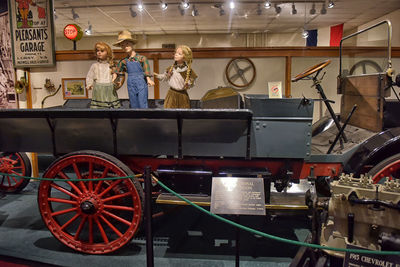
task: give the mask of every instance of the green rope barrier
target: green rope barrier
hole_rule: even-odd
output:
[[[9,176],[21,178],[26,179],[36,180],[43,181],[65,181],[63,182],[70,181],[82,181],[85,179],[73,178],[66,179],[60,178],[47,178],[31,177],[19,175],[5,173],[1,173],[0,171],[0,176]],[[123,177],[116,177],[98,178],[94,178],[86,179],[84,180],[96,181],[115,180],[123,179],[136,178],[136,176],[125,176]]]
[[[349,249],[341,248],[329,247],[292,240],[272,235],[250,228],[239,224],[215,214],[214,214],[192,202],[174,191],[165,185],[159,180],[154,178],[159,185],[163,188],[169,192],[187,203],[192,206],[206,214],[226,223],[238,228],[254,234],[280,242],[287,243],[294,245],[307,247],[316,249],[329,250],[343,252],[355,253],[364,254],[387,255],[396,255],[400,256],[400,251],[379,251],[356,249]],[[7,176],[11,176],[18,177],[26,179],[41,180],[50,181],[82,181],[83,179],[72,179],[48,178],[44,178],[30,177],[17,175],[4,173],[0,173],[0,175]],[[98,178],[87,179],[85,180],[95,181],[113,180],[133,178],[137,176],[127,176],[123,177],[118,177]]]
[[[321,245],[307,243],[283,238],[268,234],[254,229],[244,226],[222,217],[218,215],[214,214],[192,202],[169,188],[157,179],[157,183],[166,190],[187,203],[193,206],[199,210],[219,220],[238,228],[252,233],[258,235],[277,241],[287,243],[294,245],[307,247],[326,250],[355,253],[364,254],[390,255],[400,255],[400,251],[377,251],[357,249],[348,249],[331,247],[319,246]]]

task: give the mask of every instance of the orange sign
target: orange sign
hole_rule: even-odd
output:
[[[69,24],[65,26],[64,31],[64,35],[67,39],[71,40],[76,41],[81,39],[83,33],[81,29],[78,25],[74,24]]]

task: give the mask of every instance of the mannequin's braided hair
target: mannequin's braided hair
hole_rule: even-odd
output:
[[[190,76],[192,71],[191,67],[193,59],[193,56],[192,51],[189,46],[184,45],[180,45],[176,48],[175,52],[180,48],[182,51],[184,56],[184,60],[188,67],[186,76],[184,84],[188,84],[189,82]],[[169,78],[172,74],[173,69],[177,64],[176,60],[173,65],[170,66],[168,71],[167,73]]]

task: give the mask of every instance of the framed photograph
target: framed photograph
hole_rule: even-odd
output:
[[[86,78],[62,78],[63,96],[64,99],[87,99],[88,95],[86,87]]]
[[[278,81],[279,82],[268,82],[268,88],[269,98],[282,98],[282,82]]]

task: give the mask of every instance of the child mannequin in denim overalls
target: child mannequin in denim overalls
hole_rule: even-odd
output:
[[[131,32],[125,30],[120,32],[118,38],[118,42],[114,45],[122,48],[128,55],[127,57],[121,60],[118,64],[113,77],[114,81],[118,73],[123,72],[127,72],[128,76],[127,81],[127,85],[131,108],[148,108],[148,85],[154,86],[154,82],[150,78],[151,74],[149,64],[146,57],[140,55],[136,53],[133,46],[136,44],[136,40],[132,38]]]

